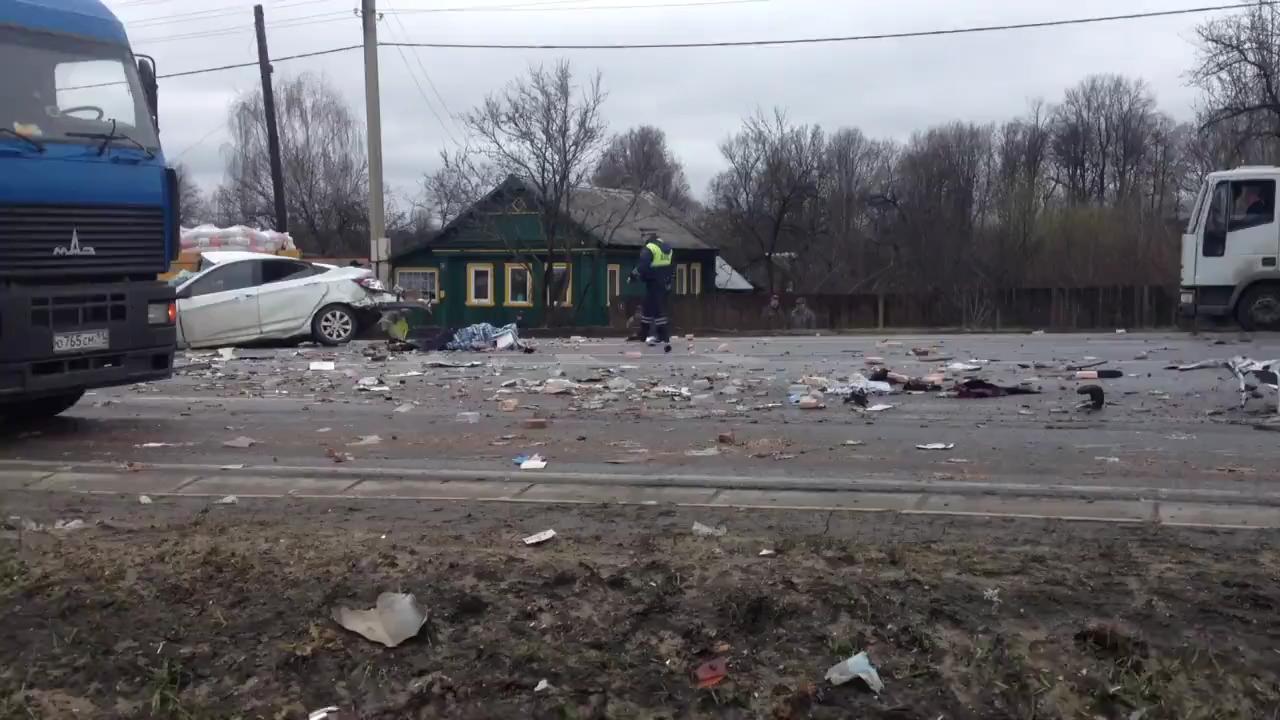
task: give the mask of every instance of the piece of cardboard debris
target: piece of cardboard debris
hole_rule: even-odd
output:
[[[528,546],[537,545],[548,541],[557,536],[555,529],[549,529],[523,538],[523,543]]]

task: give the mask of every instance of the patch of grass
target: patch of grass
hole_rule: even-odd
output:
[[[146,689],[147,703],[146,708],[151,718],[171,718],[175,720],[194,720],[198,717],[195,710],[186,706],[181,697],[182,690],[190,683],[191,675],[178,663],[167,659],[159,667],[151,669]]]
[[[4,690],[0,690],[0,720],[34,720],[39,717],[26,700],[25,692],[19,691],[10,693]]]
[[[0,549],[0,597],[15,592],[25,584],[29,574],[29,568],[14,554],[9,550]]]

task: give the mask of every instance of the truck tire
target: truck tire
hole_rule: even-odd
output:
[[[1238,323],[1245,331],[1265,331],[1280,330],[1280,285],[1270,284],[1252,286],[1243,294],[1237,304],[1236,313]]]
[[[21,421],[35,421],[54,417],[69,409],[79,401],[84,394],[84,390],[75,391],[11,404],[0,405],[0,417],[10,420]]]
[[[332,304],[324,307],[312,318],[312,336],[318,343],[328,346],[335,346],[345,344],[354,339],[358,331],[358,318],[352,309],[344,305],[338,304]]]

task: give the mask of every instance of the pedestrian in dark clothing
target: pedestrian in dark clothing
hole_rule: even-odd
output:
[[[638,264],[630,278],[642,281],[645,286],[645,293],[641,321],[646,330],[646,342],[651,346],[662,343],[666,352],[671,352],[669,322],[666,312],[667,297],[672,281],[672,264],[673,252],[669,245],[653,232],[645,235],[645,243],[641,250]]]

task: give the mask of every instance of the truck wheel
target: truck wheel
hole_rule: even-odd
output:
[[[1238,322],[1242,329],[1249,331],[1262,330],[1266,331],[1280,330],[1280,285],[1268,285],[1256,285],[1247,290],[1239,300],[1236,312]]]
[[[67,410],[77,403],[85,393],[82,389],[76,391],[10,404],[0,405],[0,416],[10,420],[27,421],[32,421],[50,418],[58,415]]]
[[[329,346],[338,346],[349,342],[356,336],[358,325],[357,317],[349,307],[338,304],[324,306],[314,317],[312,323],[312,333],[314,338],[318,343]]]

